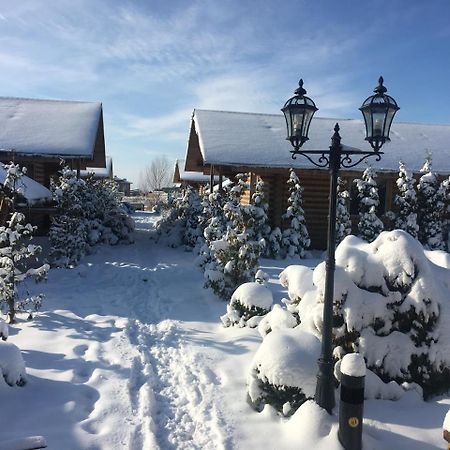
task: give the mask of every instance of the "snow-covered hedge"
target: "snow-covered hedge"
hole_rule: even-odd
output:
[[[255,282],[248,282],[239,286],[232,295],[230,302],[227,307],[227,313],[221,317],[222,322],[226,327],[234,325],[245,326],[248,320],[255,316],[263,316],[269,312],[273,302],[273,297],[271,292],[265,285]]]
[[[277,329],[268,334],[257,351],[253,359],[247,380],[249,401],[257,410],[261,410],[265,404],[269,404],[285,415],[289,415],[308,399],[313,398],[315,389],[317,366],[316,362],[320,351],[320,343],[318,337],[297,328]]]
[[[358,351],[364,355],[368,367],[384,381],[415,382],[422,386],[425,396],[446,391],[450,386],[450,270],[435,265],[427,258],[421,244],[404,231],[382,232],[377,239],[370,244],[353,236],[346,237],[336,250],[336,265],[334,295],[334,343],[336,356],[341,356],[349,352]],[[320,263],[313,272],[313,288],[305,292],[304,287],[310,284],[310,276],[307,270],[288,273],[289,296],[293,299],[302,298],[295,308],[302,322],[300,328],[313,333],[317,336],[321,336],[325,270],[325,263]],[[299,292],[291,292],[294,286],[298,286]],[[299,275],[294,281],[291,276],[295,274]]]

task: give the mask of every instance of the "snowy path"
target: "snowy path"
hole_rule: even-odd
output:
[[[78,268],[71,270],[52,270],[47,284],[29,288],[46,292],[44,311],[31,322],[23,322],[11,328],[11,340],[21,348],[27,365],[28,383],[26,387],[13,389],[0,384],[0,397],[2,401],[0,441],[32,435],[45,435],[50,450],[158,450],[226,450],[250,448],[288,450],[295,448],[302,450],[301,426],[281,420],[269,407],[260,414],[255,413],[246,402],[246,375],[248,366],[261,340],[256,330],[235,328],[225,330],[218,321],[226,306],[203,289],[201,272],[193,266],[193,254],[157,245],[147,238],[152,216],[141,214],[135,245],[100,248],[97,253],[86,258]],[[365,433],[375,442],[374,448],[442,449],[440,425],[450,403],[448,399],[428,403],[409,397],[399,402],[370,401],[366,403]],[[280,266],[264,267],[271,277],[271,288],[278,302],[285,293],[276,280]]]

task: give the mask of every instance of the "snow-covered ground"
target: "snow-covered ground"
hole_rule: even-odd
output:
[[[256,329],[221,326],[220,317],[226,310],[226,305],[202,288],[202,274],[195,266],[193,253],[161,246],[148,239],[155,216],[140,212],[135,217],[137,222],[136,243],[128,246],[101,247],[75,270],[55,269],[50,271],[48,284],[28,287],[46,295],[42,311],[30,322],[23,321],[11,327],[9,341],[20,347],[27,366],[28,382],[25,387],[12,387],[0,382],[1,413],[0,450],[4,441],[35,435],[44,435],[50,449],[149,449],[312,449],[318,448],[341,449],[336,439],[336,417],[329,418],[311,403],[306,404],[291,419],[282,419],[268,406],[259,414],[247,404],[246,379],[251,360],[262,340]],[[445,447],[442,437],[442,423],[450,405],[450,398],[439,398],[425,403],[412,390],[399,401],[370,400],[365,403],[364,439],[365,449],[440,449]],[[279,283],[278,275],[288,262],[263,260],[263,270],[270,275],[269,286],[277,303],[288,294]],[[309,258],[308,265],[315,266],[319,260]]]

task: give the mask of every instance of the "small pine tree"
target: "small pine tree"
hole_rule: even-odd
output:
[[[428,152],[424,165],[421,170],[422,175],[417,186],[418,194],[418,210],[419,214],[418,218],[419,226],[419,241],[423,244],[425,248],[432,250],[443,250],[445,247],[443,233],[443,226],[445,203],[445,195],[444,191],[440,186],[436,175],[432,170],[432,155]]]
[[[19,299],[18,285],[28,278],[32,278],[37,282],[46,279],[49,267],[46,263],[37,268],[28,268],[32,259],[41,251],[41,247],[27,243],[31,240],[35,227],[25,221],[25,215],[14,211],[15,200],[18,194],[17,188],[24,173],[23,169],[13,163],[5,165],[7,175],[1,193],[11,206],[13,211],[5,226],[0,226],[0,304],[6,308],[9,322],[14,324],[17,312],[28,312],[35,311],[40,308],[43,296],[42,294],[31,296],[25,299]]]
[[[240,203],[241,196],[247,187],[246,183],[247,175],[240,174],[236,176],[237,182],[228,192],[228,199],[223,208],[226,221],[226,233],[219,236],[215,233],[216,239],[209,242],[209,252],[206,256],[204,265],[205,287],[211,287],[217,296],[227,301],[236,288],[243,283],[253,280],[258,266],[258,262],[262,249],[262,245],[249,237],[247,216],[245,212],[246,208]],[[219,219],[213,217],[210,224],[220,224]]]
[[[399,176],[396,182],[399,192],[394,198],[394,202],[398,210],[395,222],[395,227],[405,231],[415,238],[419,237],[418,236],[419,227],[417,223],[417,197],[415,187],[415,181],[410,171],[406,167],[403,161],[399,161]]]
[[[338,180],[337,196],[336,211],[336,246],[347,236],[351,233],[352,225],[349,211],[348,206],[350,198],[350,194],[346,188],[346,181],[339,177]]]
[[[375,179],[377,175],[375,171],[372,167],[368,167],[363,173],[362,178],[354,180],[358,191],[358,206],[359,210],[358,233],[359,237],[369,242],[371,242],[380,234],[384,227],[382,222],[376,213],[379,203],[378,187]]]
[[[303,189],[298,178],[293,169],[291,169],[289,178],[287,182],[289,189],[289,194],[287,210],[283,217],[290,225],[282,231],[282,249],[285,255],[291,257],[297,255],[301,258],[304,258],[306,254],[305,251],[310,245],[310,241],[303,210]]]
[[[258,179],[255,186],[255,190],[251,198],[251,204],[246,208],[247,214],[247,219],[248,223],[247,228],[251,239],[262,243],[264,247],[266,256],[270,254],[269,243],[269,238],[271,231],[268,215],[268,204],[265,198],[264,183],[261,179]]]
[[[66,166],[63,166],[60,176],[57,180],[52,180],[51,185],[51,190],[55,201],[56,201],[58,213],[52,219],[52,224],[49,231],[50,252],[49,257],[52,265],[62,267],[72,267],[77,265],[82,257],[88,252],[88,233],[89,229],[85,214],[84,206],[84,199],[86,192],[86,183],[84,180],[77,178],[76,173]]]

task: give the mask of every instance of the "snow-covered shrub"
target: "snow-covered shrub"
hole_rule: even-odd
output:
[[[6,341],[8,339],[9,335],[9,329],[8,325],[4,320],[0,318],[0,338],[4,341]]]
[[[422,386],[425,396],[447,391],[450,387],[450,306],[448,300],[450,293],[450,270],[431,264],[419,242],[406,232],[397,230],[390,232],[382,232],[376,240],[369,244],[353,236],[347,236],[337,249],[333,305],[334,309],[333,340],[336,355],[343,355],[349,352],[358,351],[364,355],[368,368],[378,375],[384,382],[395,381],[401,384],[414,382]],[[314,288],[304,294],[297,307],[301,322],[300,327],[320,337],[322,328],[323,305],[325,273],[325,262],[315,268],[313,275]],[[306,283],[309,283],[309,274],[305,272]],[[301,286],[302,277],[295,282]],[[289,285],[293,282],[289,276]]]
[[[444,200],[443,226],[443,236],[447,251],[450,252],[450,177],[443,180],[440,186],[440,190],[442,193]]]
[[[287,416],[291,414],[303,403],[314,396],[316,381],[317,361],[320,351],[320,343],[316,336],[297,328],[283,328],[274,330],[266,336],[253,358],[247,380],[249,401],[257,410],[261,410],[265,404],[270,404],[278,411]]]
[[[260,269],[258,269],[255,275],[255,282],[259,283],[260,284],[265,284],[267,283],[269,279],[269,275],[267,273]]]
[[[358,232],[359,237],[371,243],[379,234],[383,229],[383,224],[377,215],[377,210],[379,203],[378,187],[375,180],[376,176],[377,176],[375,170],[371,167],[367,167],[363,173],[362,178],[354,180],[358,193],[358,207],[359,211]]]
[[[41,247],[30,243],[35,227],[25,221],[25,215],[13,211],[5,225],[0,227],[0,305],[3,312],[7,312],[9,322],[14,324],[16,312],[26,312],[30,314],[40,308],[43,296],[41,294],[24,298],[19,294],[19,286],[27,279],[31,278],[38,282],[46,279],[49,267],[46,263],[36,268],[30,267],[32,262],[41,251]],[[7,175],[1,190],[2,195],[10,204],[14,208],[19,182],[24,173],[18,165],[11,163],[6,165]]]
[[[425,248],[432,250],[445,250],[445,245],[443,231],[444,223],[445,195],[444,190],[440,186],[436,175],[432,170],[432,156],[428,152],[424,165],[421,170],[423,174],[420,178],[417,186],[418,192],[418,205],[419,239]]]
[[[59,178],[52,181],[51,186],[53,197],[57,205],[58,214],[52,218],[52,224],[49,231],[50,249],[50,261],[54,266],[63,267],[72,267],[77,265],[82,257],[89,253],[93,246],[100,243],[105,243],[111,245],[133,242],[132,233],[134,229],[134,222],[120,203],[120,198],[116,182],[109,180],[95,180],[92,176],[84,180],[78,178],[75,172],[66,166],[63,166]]]
[[[291,313],[288,310],[284,309],[279,305],[275,304],[270,312],[264,316],[258,325],[258,331],[263,338],[268,334],[274,330],[288,328],[293,328],[298,325],[297,318]]]
[[[287,182],[289,189],[289,194],[287,210],[283,217],[290,225],[282,231],[282,250],[285,255],[291,257],[297,255],[301,258],[304,258],[306,254],[305,250],[309,247],[310,243],[309,235],[306,226],[303,207],[303,189],[298,178],[293,169],[291,169],[289,178]]]
[[[415,181],[410,171],[406,167],[403,161],[399,161],[399,175],[396,182],[399,192],[394,198],[394,202],[398,210],[396,216],[395,225],[397,229],[402,229],[410,234],[415,238],[419,237],[418,236],[419,227],[417,223],[417,197],[415,187]]]
[[[26,383],[26,370],[24,361],[19,348],[15,345],[9,342],[4,342],[0,341],[0,372],[5,382],[10,386],[24,386]]]
[[[166,244],[172,247],[177,247],[183,244],[187,250],[194,248],[202,237],[202,232],[199,221],[202,210],[202,205],[200,197],[197,191],[192,186],[187,186],[183,189],[181,197],[173,201],[169,208],[164,210],[161,217],[157,222],[155,226],[159,239],[163,240]]]
[[[347,235],[351,234],[352,224],[349,209],[349,205],[350,195],[346,187],[346,181],[339,177],[338,180],[337,192],[336,209],[336,245],[338,245]]]
[[[272,292],[265,286],[256,282],[248,282],[239,286],[232,295],[230,302],[227,307],[227,313],[221,317],[222,322],[225,327],[234,325],[245,326],[248,320],[255,316],[263,316],[269,312],[273,302]]]

